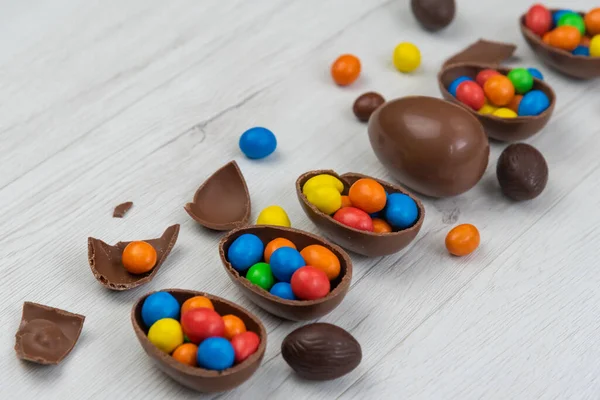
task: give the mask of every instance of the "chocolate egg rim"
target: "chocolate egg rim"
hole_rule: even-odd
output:
[[[204,378],[217,378],[232,375],[242,370],[256,362],[260,362],[266,349],[267,339],[267,330],[257,316],[237,304],[223,298],[204,292],[185,289],[170,288],[150,292],[141,297],[133,304],[131,314],[131,320],[134,331],[140,342],[147,342],[153,354],[147,355],[180,372],[189,376]],[[221,371],[210,370],[197,366],[192,366],[179,362],[170,355],[160,350],[148,339],[147,334],[137,321],[136,316],[136,309],[142,305],[144,300],[151,295],[159,292],[178,293],[186,295],[207,297],[212,302],[225,304],[251,319],[258,325],[259,329],[260,344],[256,351],[246,359],[240,363]]]
[[[272,225],[251,225],[238,228],[231,231],[220,240],[219,245],[219,252],[222,263],[227,273],[239,282],[246,288],[267,300],[280,304],[297,308],[313,306],[327,302],[341,295],[345,295],[350,286],[352,275],[352,261],[346,252],[340,247],[317,235],[304,231],[298,229]],[[252,283],[238,272],[231,264],[228,260],[224,248],[226,243],[230,241],[233,242],[232,237],[237,234],[252,229],[261,229],[291,233],[309,237],[321,245],[334,253],[338,258],[342,267],[340,275],[344,272],[344,275],[335,279],[341,279],[337,286],[330,291],[327,295],[319,299],[313,300],[290,300],[279,297],[272,294],[268,291]]]
[[[413,230],[419,231],[424,220],[425,210],[421,201],[416,196],[406,189],[399,185],[392,184],[388,182],[366,175],[358,173],[350,172],[339,175],[334,170],[311,170],[299,176],[296,181],[296,191],[298,196],[314,213],[337,226],[350,231],[367,236],[378,238],[379,237],[389,237],[400,236]],[[336,220],[331,216],[320,211],[317,207],[310,203],[302,191],[302,187],[310,178],[322,174],[327,174],[335,177],[343,183],[345,188],[350,186],[344,177],[353,176],[363,178],[373,179],[382,185],[388,193],[399,193],[407,195],[416,203],[418,210],[418,217],[414,224],[407,228],[396,231],[388,232],[373,232],[360,230],[343,224]]]
[[[537,119],[549,118],[553,112],[556,101],[556,95],[551,86],[544,81],[534,77],[534,83],[544,87],[550,94],[549,98],[550,104],[546,110],[539,114],[534,116],[518,116],[514,118],[506,118],[490,115],[492,114],[481,114],[470,107],[462,103],[454,96],[450,93],[447,87],[443,83],[443,78],[450,70],[457,68],[463,68],[467,67],[478,68],[482,70],[487,69],[493,69],[503,73],[505,77],[509,71],[517,68],[507,67],[484,63],[468,62],[457,63],[449,64],[442,68],[438,74],[437,78],[442,95],[446,95],[452,98],[453,103],[465,109],[477,118],[488,119],[492,121],[502,122],[508,124],[519,124],[533,121]]]

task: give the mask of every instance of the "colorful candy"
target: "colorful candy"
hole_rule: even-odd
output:
[[[128,244],[123,251],[122,256],[122,262],[125,269],[132,274],[142,274],[148,272],[156,265],[157,257],[157,253],[153,246],[146,242],[142,241],[133,241]]]
[[[235,359],[235,354],[233,346],[227,339],[220,337],[210,337],[205,340],[199,345],[197,353],[197,362],[199,366],[211,370],[222,371],[234,365]]]
[[[536,4],[529,9],[525,17],[525,25],[531,30],[538,35],[542,35],[550,30],[552,26],[553,22],[551,12],[547,8],[540,4]]]
[[[296,270],[303,266],[307,265],[300,252],[295,249],[287,247],[284,247],[277,250],[271,255],[270,264],[273,274],[277,279],[279,281],[290,282],[292,276]]]
[[[416,202],[409,196],[401,193],[393,193],[388,196],[388,200],[385,212],[385,216],[388,223],[393,227],[399,229],[405,229],[414,225],[418,219],[419,213]]]
[[[481,109],[479,109],[478,113],[484,115],[489,115],[493,113],[493,112],[497,110],[497,107],[494,106],[489,104],[490,103],[486,103]]]
[[[340,262],[337,256],[332,251],[325,247],[320,245],[309,245],[302,250],[300,254],[305,261],[305,265],[309,265],[321,270],[326,274],[329,280],[333,280],[339,276],[341,269]]]
[[[184,343],[177,347],[173,353],[172,352],[172,357],[176,360],[182,363],[193,367],[197,367],[197,354],[198,346],[192,343]]]
[[[526,93],[532,89],[534,81],[532,75],[527,69],[523,68],[515,68],[510,71],[507,76],[513,85],[517,93],[521,94]]]
[[[326,296],[330,290],[330,282],[325,272],[317,268],[310,266],[304,266],[296,271],[291,278],[291,285],[294,295],[300,299],[305,300],[315,300]]]
[[[573,50],[572,53],[574,55],[588,57],[590,56],[590,51],[589,47],[581,46],[579,46]]]
[[[224,337],[230,340],[235,336],[242,333],[246,332],[247,329],[242,319],[232,314],[229,314],[222,317],[225,327]]]
[[[451,94],[456,98],[458,86],[462,83],[466,81],[472,81],[473,79],[469,77],[465,76],[461,76],[461,77],[455,79],[450,85],[448,89]]]
[[[388,233],[392,232],[392,228],[385,220],[378,218],[373,218],[373,232],[378,233]]]
[[[546,94],[539,90],[532,90],[524,95],[519,105],[518,115],[523,116],[535,116],[540,114],[547,109],[550,105],[550,101]]]
[[[345,195],[342,195],[341,198],[341,208],[346,207],[351,207],[352,205],[351,201],[350,200],[349,196]]]
[[[550,32],[549,41],[550,45],[564,50],[571,51],[575,49],[579,44],[581,40],[581,35],[580,31],[576,28],[572,26],[561,26],[556,28]]]
[[[268,291],[273,286],[275,282],[275,278],[269,264],[262,262],[258,262],[251,267],[246,274],[246,278],[252,283]]]
[[[285,211],[282,207],[275,205],[267,207],[261,211],[257,219],[256,225],[273,225],[277,226],[290,227],[291,225],[290,219]]]
[[[528,68],[529,73],[535,78],[540,80],[544,80],[543,74],[537,69],[535,68]]]
[[[296,298],[294,294],[290,283],[286,282],[278,282],[271,288],[270,293],[272,294],[283,299],[290,300],[296,300]]]
[[[160,350],[168,354],[172,352],[184,342],[181,324],[176,319],[168,318],[164,318],[155,322],[150,328],[148,332],[148,340],[156,346]]]
[[[456,94],[457,99],[471,108],[476,111],[480,109],[484,106],[485,102],[485,95],[483,89],[476,82],[470,81],[465,81],[459,85],[457,89]]]
[[[181,325],[185,334],[192,343],[199,343],[207,338],[215,336],[224,336],[225,328],[224,322],[220,315],[215,311],[207,308],[197,308],[188,311],[181,316]]]
[[[341,208],[342,202],[341,195],[339,191],[335,188],[331,186],[321,186],[309,191],[306,196],[308,201],[315,206],[322,212],[326,214],[332,214]]]
[[[285,238],[276,238],[269,242],[265,248],[264,253],[264,258],[267,263],[270,263],[270,258],[273,252],[282,247],[288,247],[296,249],[295,244],[289,240]]]
[[[241,136],[239,140],[239,147],[246,157],[253,159],[261,159],[266,157],[274,152],[277,146],[277,141],[273,132],[263,127],[255,127],[245,131]]]
[[[256,235],[250,234],[244,234],[237,238],[236,238],[227,251],[227,257],[233,268],[239,272],[243,272],[261,260],[264,250],[264,246],[261,240]]]
[[[185,301],[181,307],[181,315],[192,309],[199,308],[208,308],[214,310],[214,307],[210,299],[204,296],[195,296]]]
[[[342,224],[358,230],[367,231],[373,231],[373,223],[371,217],[365,212],[355,207],[345,207],[347,208],[342,208],[335,213],[333,217],[334,219]]]
[[[394,50],[393,55],[393,63],[397,70],[404,73],[408,73],[413,71],[418,68],[421,62],[421,55],[419,50],[413,43],[404,42],[397,45]]]
[[[356,181],[351,187],[349,191],[349,198],[354,207],[359,208],[367,213],[372,213],[380,211],[386,206],[386,192],[382,185],[373,179],[368,178],[364,178]]]
[[[600,34],[600,8],[595,8],[590,11],[586,14],[584,18],[585,26],[587,31],[590,36],[594,36]]]
[[[306,195],[316,188],[326,186],[334,187],[339,193],[342,193],[344,189],[344,184],[340,180],[335,177],[331,175],[325,174],[321,174],[313,177],[308,180],[303,186],[302,191],[304,195]]]
[[[501,74],[497,71],[492,69],[485,69],[480,71],[477,75],[475,80],[480,87],[483,87],[485,83],[491,76],[499,75]]]
[[[142,306],[142,312],[141,310],[142,319],[147,328],[150,328],[156,321],[167,318],[178,320],[179,319],[180,313],[180,309],[179,304],[175,297],[169,293],[165,292],[156,292],[146,298]]]
[[[563,15],[574,12],[571,10],[559,10],[555,12],[554,12],[552,16],[552,26],[555,27],[557,26],[560,19]]]
[[[333,79],[338,85],[343,86],[350,85],[359,77],[361,70],[361,65],[360,61],[355,55],[345,54],[336,59],[331,68],[331,74]]]
[[[590,56],[595,57],[600,57],[600,34],[596,34],[592,39],[591,38],[589,50],[590,48]]]
[[[512,99],[515,93],[515,89],[512,83],[506,76],[501,75],[497,75],[489,78],[486,82],[483,88],[486,96],[493,105],[500,106],[504,106],[508,104]]]
[[[560,17],[558,21],[557,26],[561,27],[562,26],[570,26],[574,27],[579,30],[581,36],[585,35],[586,31],[586,26],[583,17],[577,13],[572,12],[570,13],[566,13]]]
[[[511,101],[507,106],[507,108],[508,108],[516,113],[518,113],[518,108],[523,97],[523,95],[515,95]]]
[[[248,358],[248,357],[256,352],[260,344],[260,340],[259,336],[255,333],[251,331],[248,331],[237,335],[232,338],[231,343],[234,350],[234,354],[235,362],[238,363],[242,362]]]
[[[518,116],[517,112],[516,112],[509,108],[504,107],[500,108],[499,108],[492,113],[492,115],[497,117],[504,118],[515,118]]]
[[[445,241],[446,249],[452,254],[456,256],[463,256],[471,253],[479,246],[480,240],[480,236],[479,232],[475,226],[470,224],[464,224],[454,227],[447,235]]]

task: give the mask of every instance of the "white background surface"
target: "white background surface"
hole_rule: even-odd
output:
[[[508,0],[458,0],[458,16],[448,30],[437,34],[424,33],[414,21],[407,0],[302,0],[270,1],[176,0],[83,1],[0,0],[0,261],[2,301],[0,308],[0,397],[8,399],[210,399],[330,399],[597,399],[600,395],[600,296],[599,247],[600,141],[600,82],[572,82],[540,65],[519,35],[517,20],[531,2]],[[440,200],[424,199],[427,212],[422,232],[408,251],[388,257],[370,259],[353,255],[355,272],[351,290],[340,307],[323,319],[349,330],[362,343],[363,361],[353,373],[330,383],[307,383],[296,378],[280,356],[280,343],[287,333],[299,326],[270,316],[248,302],[231,284],[218,259],[217,243],[221,235],[201,229],[182,209],[206,177],[229,160],[237,159],[249,185],[255,218],[266,205],[279,204],[287,210],[295,227],[317,232],[301,210],[294,193],[295,177],[310,169],[332,168],[339,172],[356,171],[390,180],[370,149],[365,125],[356,121],[351,111],[352,101],[365,90],[377,90],[388,98],[419,94],[439,97],[435,76],[443,60],[480,37],[517,43],[521,65],[539,67],[559,96],[554,117],[542,133],[528,141],[544,154],[550,167],[550,183],[541,198],[517,205],[501,197],[495,176],[496,159],[505,145],[493,142],[488,171],[479,184],[464,196]],[[128,319],[132,302],[147,291],[171,287],[200,289],[238,302],[261,316],[270,334],[264,363],[250,381],[230,393],[201,396],[176,384],[154,367],[138,344]],[[94,280],[87,262],[86,237],[93,236],[109,242],[157,237],[172,223],[182,224],[179,242],[156,278],[148,285],[123,293],[107,291]],[[28,299],[88,316],[75,350],[59,366],[43,368],[16,360],[13,349],[22,303]],[[274,130],[280,143],[275,155],[261,161],[249,161],[240,154],[236,141],[244,130],[259,124]],[[475,254],[459,259],[446,255],[443,238],[454,224],[468,222],[479,226],[483,243]],[[362,58],[363,74],[355,85],[342,89],[330,82],[329,65],[339,54],[351,52]],[[391,52],[399,41],[412,41],[422,49],[423,66],[413,75],[399,75],[391,65]],[[125,219],[111,219],[112,207],[128,199],[136,203]],[[567,4],[574,9],[591,9],[597,3],[571,0]],[[561,1],[546,1],[559,8]]]

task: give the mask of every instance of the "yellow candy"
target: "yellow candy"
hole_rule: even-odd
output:
[[[290,227],[291,223],[287,214],[283,208],[279,206],[274,205],[267,207],[261,211],[257,219],[256,225],[273,225],[286,227]]]
[[[600,57],[600,34],[598,34],[593,37],[590,42],[590,46],[589,48],[591,57]]]
[[[516,114],[513,110],[506,108],[499,108],[492,113],[492,115],[503,118],[516,118],[517,116],[517,112]]]
[[[411,72],[418,68],[421,62],[421,55],[419,50],[413,43],[403,42],[396,46],[393,53],[393,62],[396,68],[401,72],[406,73]]]
[[[162,351],[169,354],[175,350],[180,345],[184,343],[184,336],[181,325],[177,320],[169,318],[165,318],[157,321],[152,325],[148,333],[148,337],[149,341]]]
[[[340,192],[336,188],[329,186],[322,186],[314,189],[308,192],[307,196],[307,200],[312,204],[317,207],[320,211],[326,214],[332,214],[341,208],[342,201]]]
[[[485,103],[483,107],[478,111],[480,113],[478,114],[486,115],[493,114],[498,108],[487,103]]]
[[[328,186],[333,187],[340,193],[344,190],[344,186],[342,182],[334,176],[326,174],[320,174],[309,179],[304,185],[302,189],[303,194],[305,195],[309,192],[318,187],[324,186]]]

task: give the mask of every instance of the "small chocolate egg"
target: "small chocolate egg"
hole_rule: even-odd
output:
[[[424,29],[431,31],[438,31],[444,28],[450,24],[454,18],[456,6],[454,0],[411,0],[411,6],[414,16]]]
[[[518,143],[507,146],[499,157],[496,171],[498,180],[504,195],[516,201],[530,200],[537,197],[542,193],[546,186],[548,178],[548,166],[544,157],[537,149],[530,145],[523,143]]]

